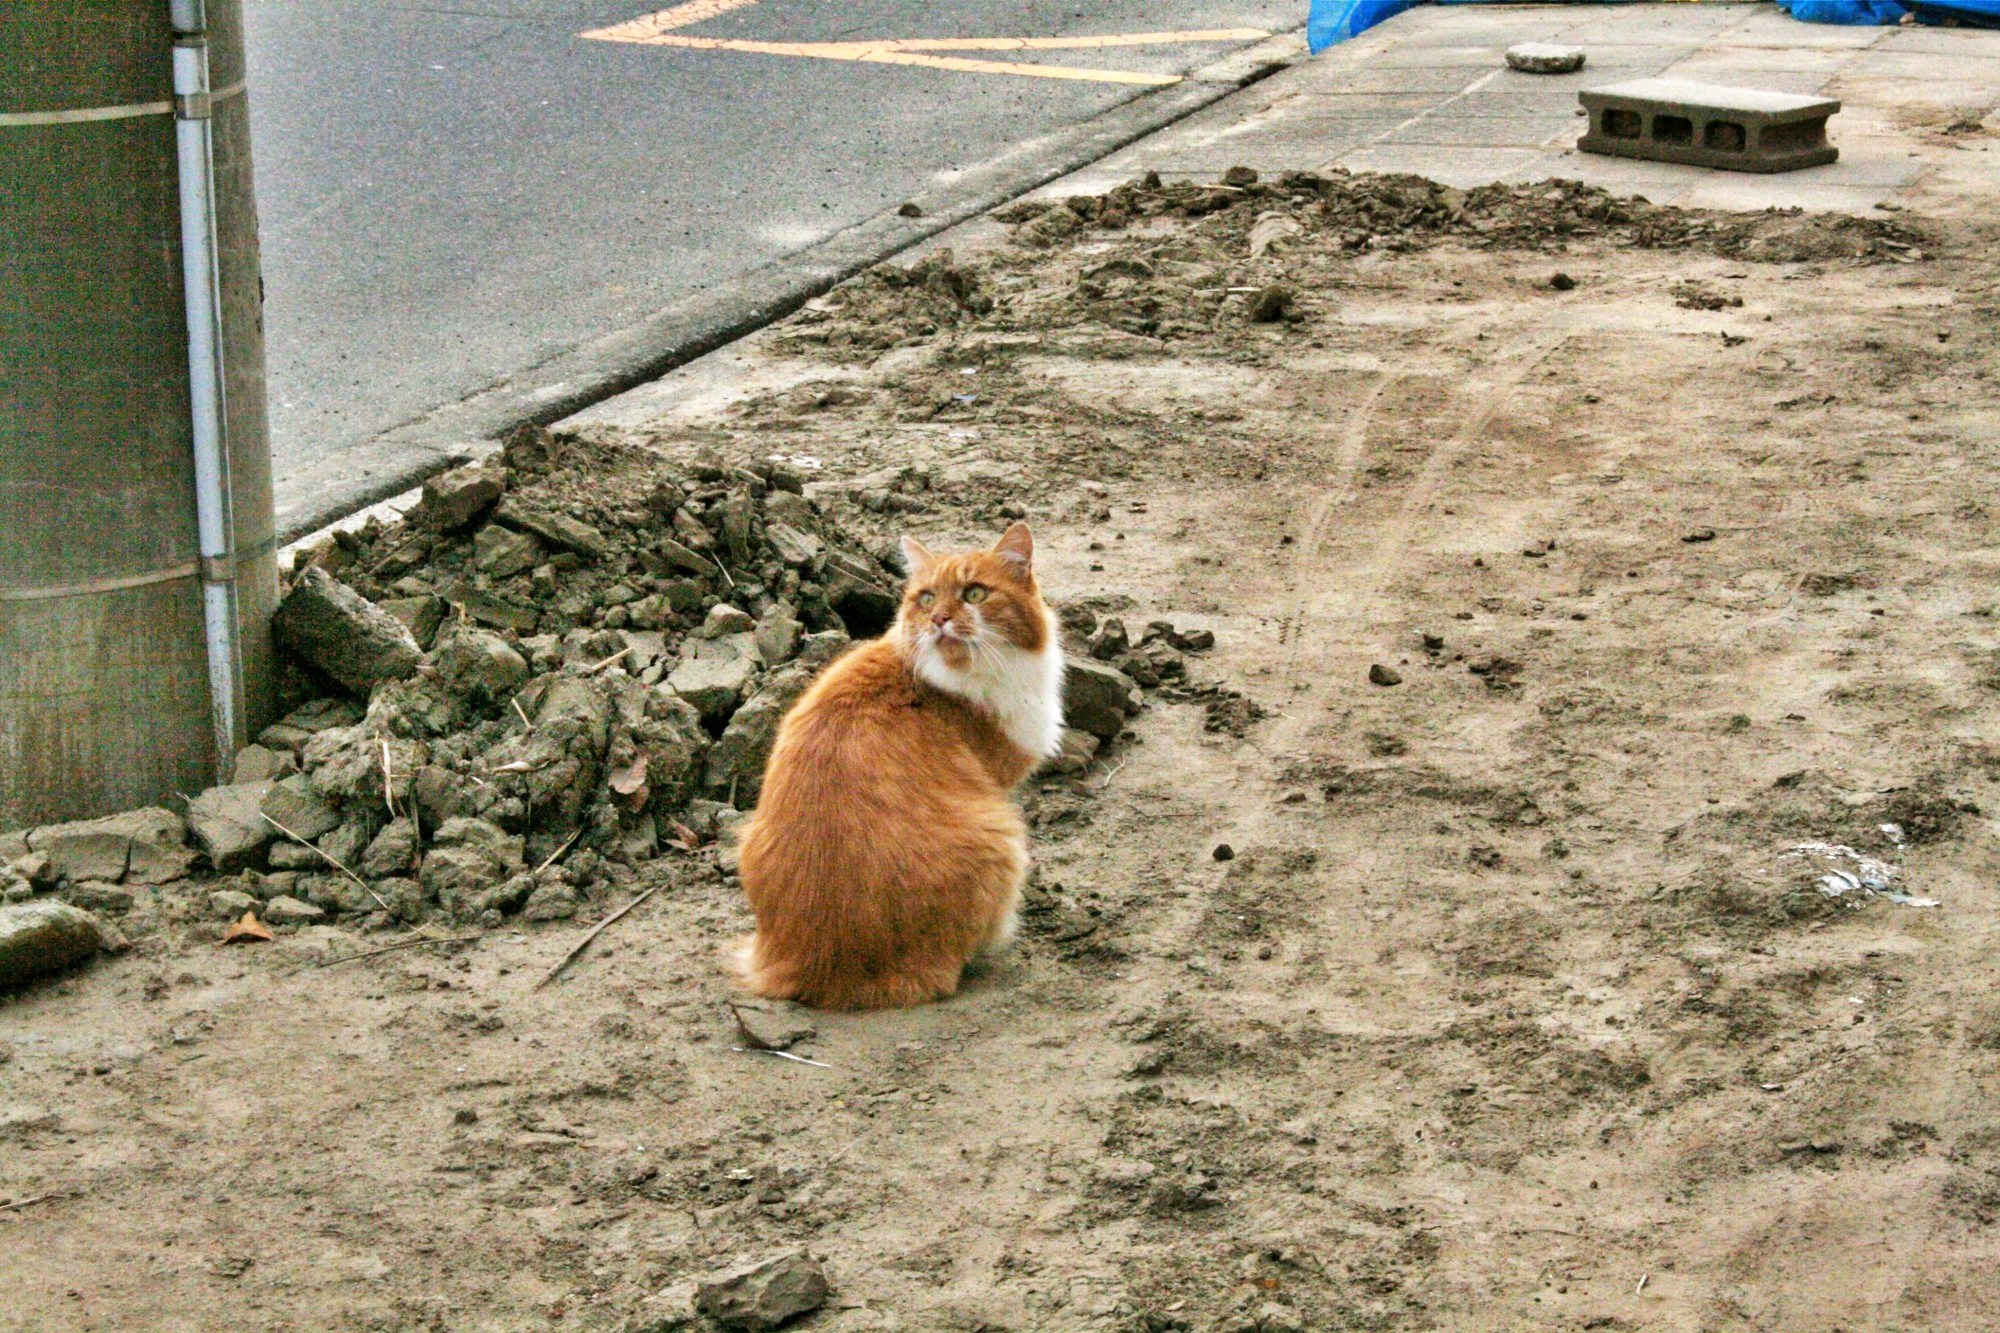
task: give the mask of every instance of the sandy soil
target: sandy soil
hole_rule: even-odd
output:
[[[872,536],[985,539],[1018,507],[1040,532],[1047,585],[1065,607],[1216,632],[1193,676],[1243,697],[1164,690],[1088,773],[1030,783],[1038,870],[1020,946],[949,1004],[891,1015],[818,1017],[808,1065],[737,1051],[716,955],[748,918],[712,851],[652,861],[639,882],[667,884],[553,987],[532,989],[583,923],[496,931],[454,956],[427,948],[301,971],[368,946],[324,930],[225,953],[203,932],[171,933],[0,1008],[0,1197],[41,1200],[0,1213],[0,1329],[502,1330],[672,1327],[654,1293],[737,1260],[803,1245],[823,1259],[837,1293],[811,1329],[1985,1329],[1999,1324],[2000,996],[1989,959],[2000,939],[2000,547],[1994,536],[2000,252],[1975,220],[1857,226],[1680,216],[1495,227],[1402,183],[1396,207],[1288,188],[1187,217],[1188,192],[1130,199],[1112,219],[1022,220],[1010,242],[894,282],[872,277],[737,351],[729,380],[635,438],[675,457],[700,448],[815,460],[829,512]],[[1804,842],[1844,844],[1896,866],[1895,886],[1939,906],[1822,892]],[[1291,287],[1293,320],[1252,323],[1247,306],[1274,282]],[[1303,230],[1250,259],[1260,213],[1289,215]]]

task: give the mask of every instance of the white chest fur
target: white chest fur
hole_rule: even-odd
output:
[[[1052,756],[1060,749],[1062,732],[1063,658],[1056,626],[1051,622],[1042,653],[1029,653],[993,635],[974,653],[963,671],[949,667],[932,647],[919,650],[914,663],[919,676],[932,686],[978,705],[994,715],[1006,736],[1023,750],[1038,759]]]

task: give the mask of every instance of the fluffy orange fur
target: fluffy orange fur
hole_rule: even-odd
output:
[[[1009,792],[1044,757],[1060,730],[1060,648],[1032,569],[1032,540],[1018,523],[992,549],[938,557],[905,540],[913,571],[894,628],[836,660],[783,720],[766,769],[759,803],[742,836],[739,870],[758,928],[737,950],[737,977],[752,992],[824,1008],[867,1009],[915,1005],[953,995],[969,959],[1010,937],[1027,862],[1026,831]],[[1056,716],[1021,719],[1038,705],[1012,703],[1006,686],[1032,678]]]

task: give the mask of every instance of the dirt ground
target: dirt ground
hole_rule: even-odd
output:
[[[371,945],[325,929],[223,952],[209,931],[172,932],[0,1007],[0,1199],[0,1278],[0,1329],[519,1330],[677,1327],[661,1291],[735,1261],[804,1246],[824,1261],[836,1298],[801,1326],[823,1330],[1988,1329],[2000,1323],[2000,987],[2000,551],[1992,476],[2000,458],[2000,250],[1976,215],[1865,223],[1678,215],[1542,187],[1466,198],[1410,181],[1293,181],[1218,191],[1177,186],[1017,219],[1009,239],[899,278],[867,277],[727,355],[729,371],[633,442],[813,465],[828,520],[945,543],[988,539],[1016,511],[1036,525],[1046,586],[1067,613],[1214,630],[1189,687],[1161,691],[1088,772],[1028,784],[1037,866],[1020,945],[949,1003],[899,1014],[818,1016],[807,1065],[737,1050],[717,955],[748,918],[713,850],[650,861],[638,884],[666,884],[552,987],[533,986],[584,930],[582,919],[301,971]],[[1786,854],[1801,843],[1840,844],[1894,866],[1896,895],[1823,892],[1818,877],[1859,861]]]

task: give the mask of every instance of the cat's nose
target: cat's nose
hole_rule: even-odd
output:
[[[931,617],[933,624],[940,628],[946,627],[952,622],[952,617],[949,613],[941,612],[934,612]]]

